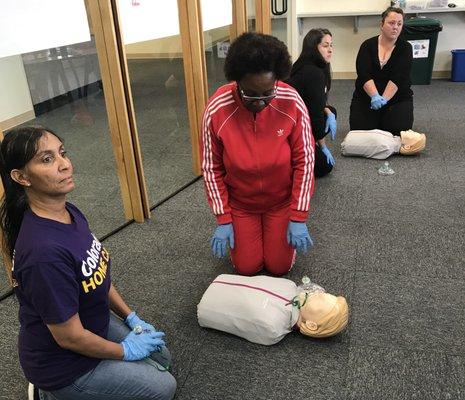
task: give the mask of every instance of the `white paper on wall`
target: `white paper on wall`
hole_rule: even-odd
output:
[[[409,40],[409,42],[412,46],[413,52],[413,58],[428,58],[430,40],[428,39],[423,39],[421,40]]]
[[[229,51],[230,43],[229,41],[222,41],[217,43],[217,54],[218,58],[226,58],[228,51]]]

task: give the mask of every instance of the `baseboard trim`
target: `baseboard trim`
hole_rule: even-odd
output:
[[[433,71],[432,75],[432,79],[439,79],[450,78],[451,76],[451,72],[450,70],[448,71]]]
[[[353,72],[347,71],[345,72],[332,72],[332,79],[338,79],[340,80],[349,79],[353,80],[357,78],[357,76],[356,72]]]
[[[340,72],[332,72],[332,78],[338,80],[346,80],[348,79],[353,80],[357,78],[357,76],[356,72],[352,71],[342,71]],[[432,79],[439,79],[450,78],[451,74],[451,71],[433,71],[432,75]]]
[[[180,59],[182,58],[182,54],[181,52],[177,52],[175,53],[126,53],[127,60],[128,59],[175,59]]]
[[[36,117],[34,110],[29,110],[24,113],[0,122],[0,130],[5,131],[33,119]]]

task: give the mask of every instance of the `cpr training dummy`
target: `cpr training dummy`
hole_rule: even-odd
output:
[[[426,144],[426,138],[425,134],[415,132],[411,130],[400,132],[400,136],[394,136],[389,132],[377,129],[372,130],[353,130],[348,133],[341,145],[341,151],[344,156],[360,156],[368,158],[381,159],[387,159],[390,155],[399,153],[402,155],[413,155],[418,153],[424,149]]]
[[[280,341],[283,337],[294,329],[298,329],[302,334],[316,338],[323,338],[335,335],[342,331],[348,324],[348,306],[345,298],[327,293],[323,288],[313,283],[305,276],[302,281],[304,285],[298,286],[291,280],[266,276],[255,276],[251,277],[236,275],[222,274],[217,277],[206,290],[197,308],[198,320],[200,326],[219,330],[236,335],[258,344],[271,345]]]

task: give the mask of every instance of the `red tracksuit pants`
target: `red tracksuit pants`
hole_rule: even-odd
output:
[[[243,275],[252,275],[256,274],[264,268],[273,275],[279,276],[287,273],[291,268],[293,264],[295,256],[295,251],[293,247],[288,244],[286,236],[290,213],[289,205],[277,209],[273,209],[264,213],[252,213],[232,208],[232,215],[235,243],[235,248],[231,250],[231,256],[234,267],[237,273]]]

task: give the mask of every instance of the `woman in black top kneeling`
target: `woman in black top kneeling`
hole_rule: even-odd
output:
[[[371,38],[362,43],[356,59],[357,78],[350,110],[350,130],[363,130],[380,129],[390,132],[395,135],[400,135],[400,131],[411,129],[413,124],[413,94],[411,89],[410,75],[412,63],[412,48],[410,44],[399,37],[402,30],[404,19],[403,9],[393,7],[389,7],[382,13],[381,30],[380,35]]]
[[[312,131],[316,143],[315,150],[315,162],[314,173],[316,178],[324,176],[331,172],[335,162],[334,158],[325,142],[325,137],[329,132],[333,141],[336,137],[337,125],[335,108],[327,104],[327,98],[331,85],[330,62],[332,54],[332,35],[328,29],[312,29],[306,35],[303,42],[302,51],[298,59],[293,65],[290,77],[287,83],[294,87],[305,102],[311,119]]]

